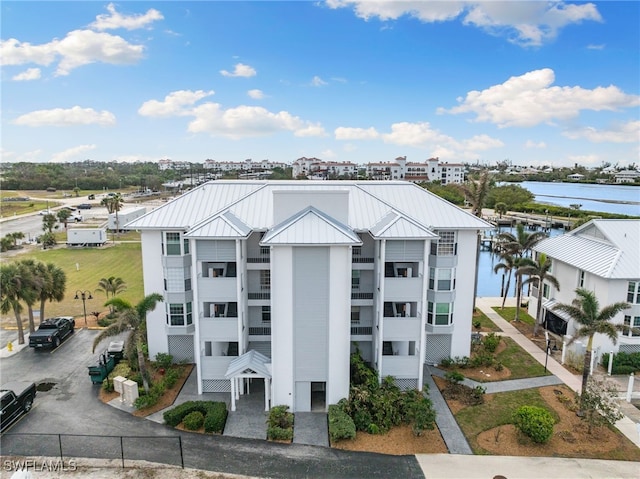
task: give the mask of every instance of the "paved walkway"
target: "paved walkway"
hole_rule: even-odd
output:
[[[581,376],[570,372],[550,354],[548,358],[545,352],[492,309],[501,304],[501,298],[483,298],[479,297],[476,301],[476,307],[486,315],[502,330],[502,334],[511,338],[541,364],[547,364],[547,369],[576,393],[581,390],[582,380]],[[620,406],[623,414],[629,414],[616,423],[616,427],[635,444],[640,448],[640,427],[636,421],[640,421],[640,415],[636,414],[637,408],[623,401]],[[508,306],[515,307],[515,299],[510,298],[506,301]]]
[[[328,420],[327,414],[322,412],[295,412],[295,419],[293,443],[327,447],[329,447]]]

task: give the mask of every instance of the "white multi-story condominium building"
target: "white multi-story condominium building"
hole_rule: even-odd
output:
[[[295,411],[309,411],[319,393],[321,404],[332,404],[349,394],[349,355],[357,348],[382,376],[393,376],[403,388],[422,388],[424,363],[435,364],[445,357],[469,355],[476,258],[477,233],[493,226],[410,182],[326,181],[215,181],[202,185],[126,225],[141,232],[144,287],[145,294],[160,293],[166,300],[146,316],[150,358],[161,352],[196,364],[199,393],[231,391],[233,399],[240,396],[248,377],[265,379],[265,404],[287,404]]]
[[[615,183],[633,183],[640,179],[640,171],[632,170],[621,170],[615,174]]]
[[[321,167],[325,162],[319,159],[315,158],[311,158],[301,157],[294,161],[292,165],[292,174],[293,178],[304,177],[315,174]]]
[[[168,169],[185,170],[191,168],[191,163],[184,161],[174,161],[170,159],[162,159],[158,161],[159,169],[163,171]]]
[[[561,285],[559,291],[547,283],[543,283],[543,313],[549,330],[560,335],[573,336],[578,326],[569,317],[562,312],[553,310],[553,306],[558,303],[571,304],[577,288],[583,288],[595,293],[601,308],[617,302],[628,302],[632,307],[620,313],[613,319],[614,323],[640,328],[640,220],[604,220],[600,219],[591,221],[563,235],[543,240],[534,247],[536,254],[543,253],[552,260],[552,273]],[[629,329],[620,334],[615,346],[606,335],[595,335],[594,340],[594,350],[599,350],[600,355],[611,351],[640,352],[640,335]],[[538,289],[533,287],[529,304],[529,312],[535,317],[536,312]]]
[[[204,169],[212,169],[216,171],[246,171],[251,172],[270,171],[276,168],[286,168],[288,165],[282,162],[272,162],[268,160],[264,160],[255,162],[251,159],[247,159],[243,161],[236,162],[230,161],[219,161],[208,159],[204,163]]]

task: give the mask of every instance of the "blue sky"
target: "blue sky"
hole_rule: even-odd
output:
[[[264,160],[291,162],[302,156],[364,164],[404,156],[411,162],[438,156],[441,161],[493,163],[507,159],[516,165],[593,166],[640,163],[640,2],[467,2],[330,0],[321,2],[165,2],[78,2],[1,1],[2,161],[64,162],[91,159],[97,161],[156,161],[162,158],[201,163],[208,158],[220,161]]]

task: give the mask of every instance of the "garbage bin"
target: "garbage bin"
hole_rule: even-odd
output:
[[[100,354],[98,358],[97,364],[88,367],[88,372],[93,384],[101,384],[107,377],[109,373],[113,370],[115,366],[115,362],[114,358],[105,351],[105,353]]]

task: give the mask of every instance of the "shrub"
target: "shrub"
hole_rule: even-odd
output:
[[[493,365],[495,359],[491,353],[485,351],[481,351],[476,354],[470,361],[470,367],[474,368],[479,367],[489,367]]]
[[[484,349],[490,353],[494,353],[496,350],[501,340],[500,336],[496,335],[493,331],[484,337],[483,341]]]
[[[107,378],[103,381],[102,385],[102,389],[106,392],[110,392],[114,391],[114,388],[113,381],[108,378]]]
[[[293,438],[293,429],[282,428],[277,426],[269,426],[267,430],[267,439],[272,440],[291,441]]]
[[[168,369],[172,366],[173,362],[173,356],[169,354],[165,353],[157,353],[156,356],[156,362],[157,366],[161,368]]]
[[[454,363],[453,359],[449,357],[445,358],[444,358],[440,361],[440,365],[445,368],[451,367]]]
[[[549,411],[543,408],[534,406],[522,406],[514,413],[513,418],[514,424],[519,431],[524,434],[536,443],[547,443],[550,439],[553,433],[553,428],[555,421],[553,417]]]
[[[457,384],[461,383],[464,379],[464,375],[456,371],[453,371],[446,373],[445,378],[448,382],[453,384]]]
[[[203,413],[199,411],[193,411],[184,417],[182,421],[185,429],[193,431],[200,429],[203,426],[205,418]]]
[[[107,318],[109,317],[105,317],[97,320],[97,322],[98,326],[103,327],[107,327],[114,323],[115,321],[115,319]]]
[[[224,402],[210,402],[208,408],[208,412],[205,418],[204,424],[205,432],[210,433],[222,433],[225,426],[228,413],[226,405]]]
[[[412,423],[412,431],[415,436],[420,436],[425,429],[433,430],[435,426],[435,418],[436,414],[430,399],[424,396],[425,395],[417,390],[407,391],[405,395],[405,406],[406,410],[405,417],[407,421]]]
[[[330,405],[328,412],[328,425],[330,438],[332,442],[347,439],[354,439],[356,436],[356,428],[353,419],[347,415],[339,405]]]
[[[614,353],[612,369],[612,374],[617,375],[627,375],[631,373],[636,373],[640,372],[640,353],[630,353],[620,352],[615,354]],[[605,354],[603,357],[603,366],[608,369],[609,361],[609,355]]]
[[[380,428],[374,423],[370,423],[368,426],[367,431],[368,433],[373,435],[380,434],[381,432]]]
[[[180,370],[176,368],[172,367],[171,368],[167,370],[166,374],[163,381],[167,389],[170,389],[174,387],[178,380],[180,376]]]

